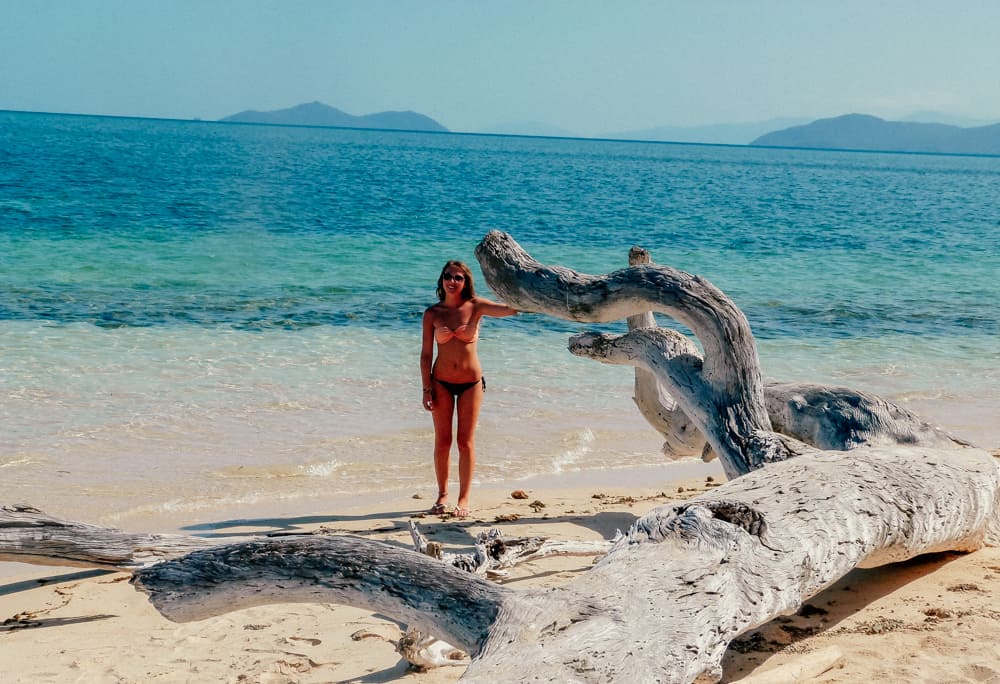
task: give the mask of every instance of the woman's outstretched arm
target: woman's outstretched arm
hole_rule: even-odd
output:
[[[480,297],[475,297],[476,309],[482,316],[503,317],[515,315],[519,313],[517,310],[505,304],[496,302]]]

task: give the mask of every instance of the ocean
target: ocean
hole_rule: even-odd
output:
[[[434,495],[431,417],[421,409],[418,364],[421,313],[434,299],[435,281],[445,259],[462,259],[472,266],[480,294],[491,297],[472,252],[489,229],[506,230],[539,261],[600,274],[626,266],[630,246],[645,246],[655,261],[706,277],[729,294],[750,318],[766,378],[826,382],[880,393],[954,433],[992,449],[1000,443],[1000,157],[897,154],[272,126],[0,112],[0,473],[4,503],[29,503],[60,517],[137,530],[195,529],[222,520],[335,511],[357,497],[420,493],[413,509],[427,508]],[[512,486],[541,476],[555,482],[640,469],[666,482],[686,464],[670,464],[632,402],[632,371],[573,357],[566,350],[567,337],[589,327],[532,314],[484,322],[479,347],[489,385],[477,435],[477,486]],[[599,327],[623,332],[624,323]]]

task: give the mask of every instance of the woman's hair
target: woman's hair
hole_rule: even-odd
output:
[[[445,291],[443,285],[443,277],[447,269],[450,267],[459,268],[465,277],[464,286],[461,293],[462,300],[467,300],[472,299],[475,295],[472,272],[464,262],[452,260],[445,263],[438,278],[436,292],[440,302],[445,300]]]

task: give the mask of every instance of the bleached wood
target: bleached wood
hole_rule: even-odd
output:
[[[555,555],[588,556],[598,556],[606,554],[611,547],[611,542],[599,541],[550,540],[543,537],[529,537],[506,539],[498,527],[483,531],[477,535],[474,552],[465,554],[445,553],[439,543],[430,541],[421,533],[417,524],[410,520],[409,526],[415,552],[430,556],[454,567],[492,579],[501,579],[508,575],[507,569],[521,563],[536,560]],[[467,663],[467,654],[436,636],[408,627],[406,632],[397,645],[397,651],[413,666],[423,669]]]
[[[33,507],[23,504],[0,506],[0,561],[60,566],[98,568],[129,572],[165,559],[184,555],[192,551],[219,545],[219,541],[182,535],[138,534],[55,518]]]
[[[759,469],[688,501],[657,507],[638,520],[595,567],[562,587],[515,592],[411,551],[357,538],[313,537],[267,540],[198,552],[136,572],[133,581],[168,618],[184,621],[262,604],[304,601],[350,603],[400,619],[469,652],[473,659],[462,681],[690,682],[704,672],[719,677],[721,657],[732,638],[775,617],[793,612],[807,599],[855,567],[871,567],[938,550],[974,550],[996,535],[1000,470],[990,454],[977,449],[863,448],[848,452],[815,452]]]
[[[496,584],[413,551],[358,537],[342,536],[297,536],[257,540],[194,552],[180,559],[155,564],[133,574],[132,583],[149,593],[152,604],[171,621],[192,621],[245,608],[276,603],[342,603],[384,613],[420,631],[433,634],[469,652],[478,651],[499,611],[504,592]]]
[[[522,311],[537,312],[580,322],[607,322],[653,311],[670,315],[696,334],[704,351],[704,359],[682,354],[665,359],[674,385],[669,391],[719,456],[724,470],[730,479],[770,462],[780,461],[794,454],[773,430],[765,409],[756,344],[746,318],[733,301],[707,280],[663,265],[641,264],[600,276],[585,275],[564,267],[543,265],[532,258],[507,234],[492,230],[476,248],[476,255],[488,284],[506,303]]]
[[[968,444],[927,423],[914,414],[873,394],[849,388],[809,383],[767,383],[763,391],[766,410],[775,431],[823,450],[848,450],[864,446],[912,445],[957,448]],[[571,353],[612,365],[629,365],[637,368],[637,385],[643,382],[648,403],[653,404],[652,395],[684,390],[673,386],[685,380],[669,359],[680,357],[687,359],[697,358],[697,353],[678,340],[684,337],[673,330],[649,327],[635,329],[623,336],[592,333],[584,333],[571,337],[568,345]],[[703,434],[685,417],[680,406],[671,411],[658,411],[653,405],[642,412],[652,424],[650,414],[657,414],[656,428],[669,439],[679,428],[687,441],[678,455],[690,455],[696,445],[705,445]],[[697,362],[685,361],[685,368]],[[666,379],[657,373],[668,374]]]
[[[824,450],[849,450],[860,446],[901,445],[950,447],[968,444],[927,423],[911,412],[874,394],[844,387],[799,382],[793,383],[765,382],[763,391],[766,411],[775,431]],[[663,453],[670,458],[681,458],[699,455],[706,461],[714,459],[715,453],[707,444],[705,438],[676,401],[645,365],[624,352],[602,358],[590,357],[606,363],[634,366],[635,382],[634,399],[641,414],[664,438]],[[659,328],[651,310],[627,317],[628,330],[653,329],[666,338],[653,353],[666,353],[701,358],[698,348],[679,332]],[[629,264],[633,266],[653,263],[649,251],[634,245],[629,252]],[[574,347],[571,341],[570,350],[585,357],[591,351],[585,346]],[[612,346],[604,346],[604,352],[616,351]]]
[[[706,448],[705,438],[676,401],[657,380],[656,376],[641,366],[634,366],[634,400],[640,413],[654,429],[664,437],[662,451],[665,456],[675,459],[710,454],[705,460],[714,459],[714,452]],[[697,348],[685,335],[665,328],[663,334],[672,335],[674,353],[701,357]],[[658,329],[653,311],[647,311],[627,317],[628,330],[649,329]],[[628,259],[631,266],[650,264],[652,260],[650,253],[641,247],[634,246],[630,249]]]
[[[912,412],[875,394],[845,387],[800,382],[792,383],[767,382],[765,386],[764,395],[767,412],[776,431],[793,437],[823,450],[848,450],[864,446],[884,446],[901,445],[952,448],[971,446],[967,441],[953,436],[941,429],[928,423]]]
[[[430,556],[455,567],[493,579],[499,579],[508,575],[507,570],[518,564],[553,556],[600,556],[606,554],[611,547],[611,541],[552,540],[541,536],[506,538],[498,527],[477,533],[474,553],[447,553],[442,551],[440,544],[427,540],[415,522],[410,521],[409,526],[415,552]]]

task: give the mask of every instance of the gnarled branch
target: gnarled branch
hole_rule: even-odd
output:
[[[811,383],[770,381],[764,383],[765,408],[775,431],[822,450],[848,450],[862,446],[901,445],[945,447],[970,445],[921,419],[911,412],[874,394],[849,388]],[[679,458],[700,455],[708,462],[716,456],[704,437],[676,401],[642,362],[610,345],[597,348],[574,344],[571,339],[570,349],[573,353],[611,364],[634,366],[635,382],[634,400],[641,414],[664,438],[663,451],[668,457]],[[629,331],[656,329],[658,335],[671,337],[668,345],[649,342],[647,353],[665,353],[701,358],[700,351],[683,335],[670,329],[659,329],[652,311],[627,317]],[[629,265],[653,264],[649,251],[633,246],[629,252]],[[602,351],[603,356],[592,355]]]

